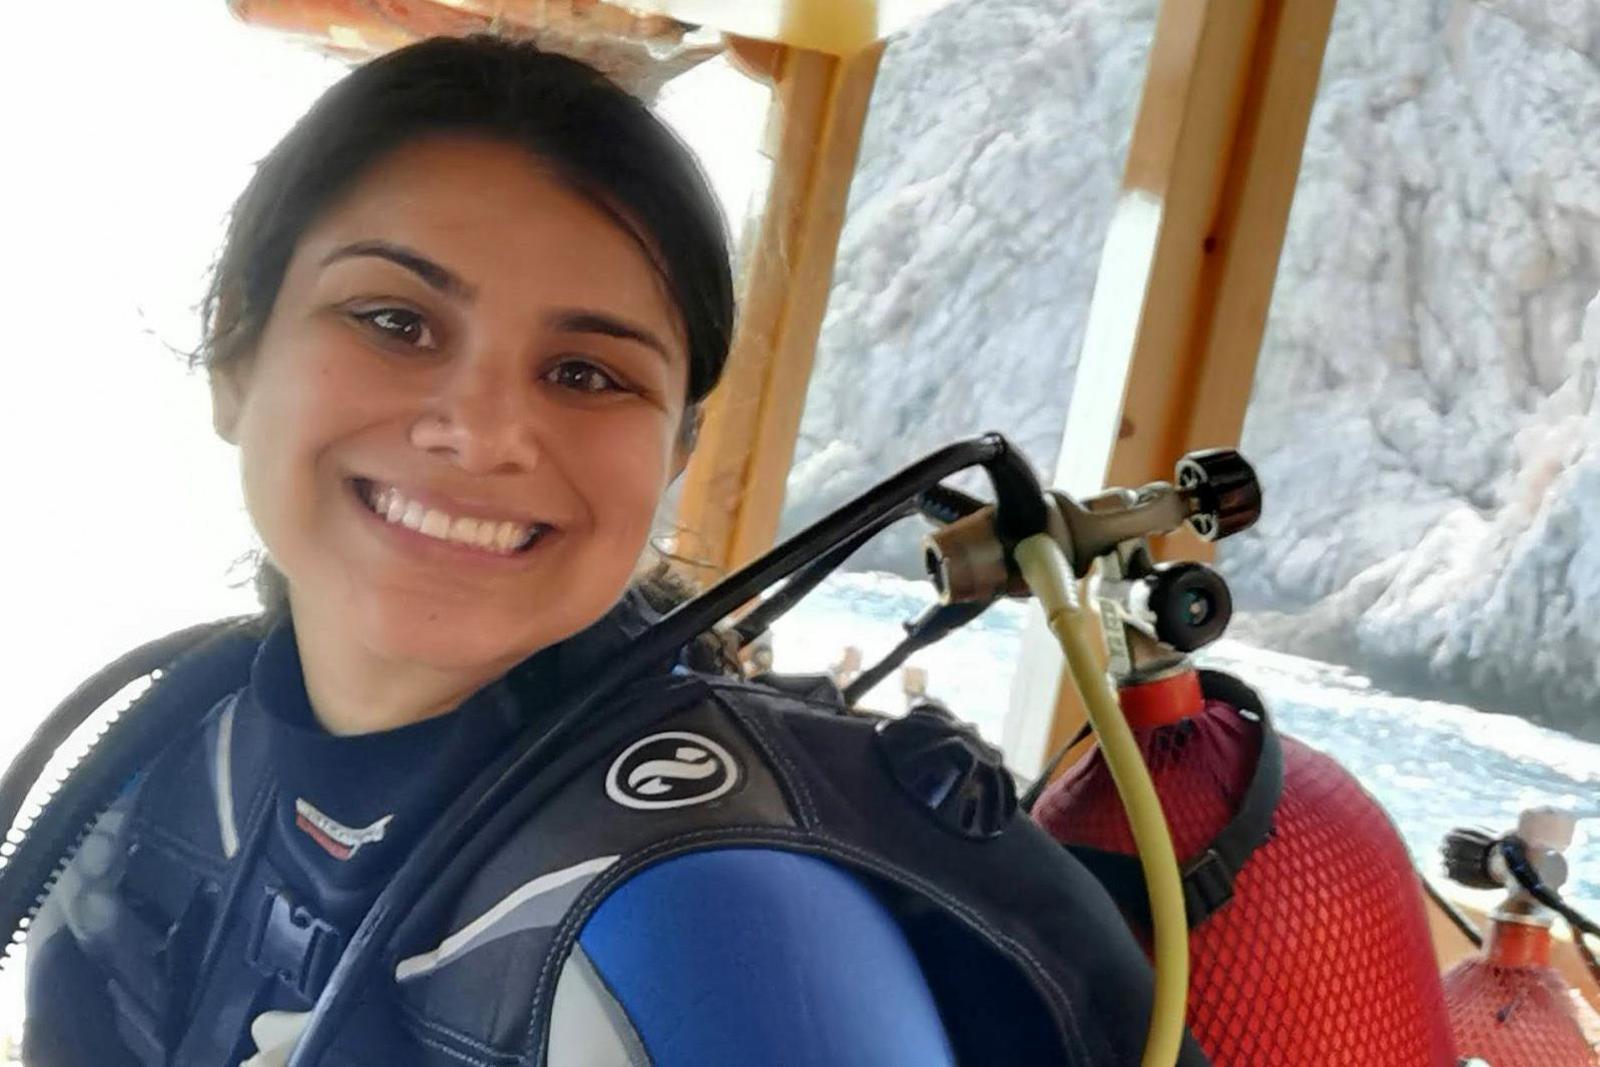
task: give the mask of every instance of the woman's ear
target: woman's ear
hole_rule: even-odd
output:
[[[675,481],[683,474],[691,459],[703,424],[704,410],[702,405],[696,404],[684,410],[674,451],[670,481]]]
[[[219,437],[231,444],[238,445],[237,430],[244,402],[244,396],[247,385],[241,368],[235,364],[211,370],[208,376],[212,402],[213,427]]]

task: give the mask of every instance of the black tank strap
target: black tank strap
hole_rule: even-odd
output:
[[[1273,819],[1283,788],[1283,757],[1278,737],[1259,694],[1239,680],[1221,672],[1201,670],[1201,689],[1207,698],[1225,702],[1258,721],[1262,739],[1256,767],[1234,816],[1209,844],[1183,866],[1183,887],[1189,926],[1193,930],[1232,899],[1235,879],[1256,850],[1272,836]],[[1148,926],[1150,919],[1148,897],[1138,857],[1085,846],[1067,845],[1068,850],[1093,873],[1126,911]]]

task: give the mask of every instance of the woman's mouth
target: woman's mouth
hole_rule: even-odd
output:
[[[356,477],[352,483],[358,499],[378,518],[430,538],[504,556],[513,556],[531,549],[552,528],[545,524],[453,515],[410,499],[395,487]]]

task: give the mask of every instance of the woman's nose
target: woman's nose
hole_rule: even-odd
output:
[[[477,474],[525,471],[537,464],[540,451],[530,413],[526,388],[519,388],[513,373],[484,361],[463,361],[450,369],[449,377],[412,429],[413,445],[450,461],[467,472]]]

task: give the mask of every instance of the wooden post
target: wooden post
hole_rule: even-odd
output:
[[[755,557],[773,543],[830,286],[835,257],[867,108],[883,46],[881,42],[847,58],[787,47],[777,57],[772,122],[775,147],[772,182],[746,266],[737,336],[723,381],[709,402],[699,444],[685,478],[678,519],[677,553],[722,574]]]
[[[1334,0],[1168,0],[1161,9],[1123,185],[1103,253],[1055,480],[1067,492],[1087,493],[1107,484],[1130,486],[1172,477],[1176,459],[1194,448],[1238,443],[1334,7]],[[1084,721],[1081,702],[1052,644],[1030,631],[1014,688],[1007,742],[1019,766],[1035,765],[1069,739]],[[1184,555],[1205,558],[1209,545],[1181,534]],[[1040,706],[1056,709],[1047,723],[1040,722]]]

